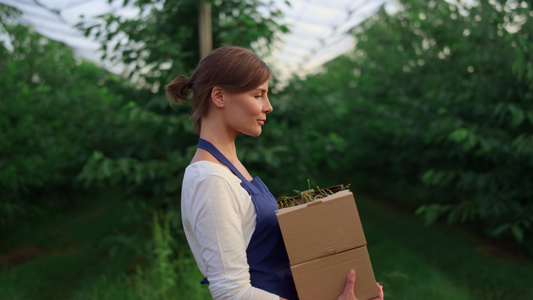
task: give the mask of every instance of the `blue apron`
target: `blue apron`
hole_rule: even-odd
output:
[[[290,300],[296,300],[298,298],[291,272],[288,258],[275,211],[279,208],[275,198],[271,193],[259,177],[255,177],[252,181],[248,181],[222,153],[213,145],[209,142],[200,138],[198,143],[198,147],[207,151],[224,164],[242,181],[241,185],[250,195],[256,211],[256,226],[246,251],[249,268],[250,277],[252,286],[269,292]],[[201,283],[209,283],[206,279]]]

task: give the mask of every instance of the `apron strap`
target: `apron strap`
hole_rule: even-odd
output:
[[[225,165],[240,179],[244,182],[248,181],[244,178],[244,177],[230,161],[212,144],[206,140],[199,138],[198,145],[197,147],[203,149],[207,151]]]

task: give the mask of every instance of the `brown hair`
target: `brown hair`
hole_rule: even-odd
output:
[[[270,78],[271,72],[267,65],[254,53],[248,49],[237,47],[222,47],[214,50],[207,54],[200,62],[192,76],[189,78],[179,75],[166,86],[166,93],[170,106],[178,105],[185,101],[189,100],[189,90],[193,89],[192,104],[193,113],[192,117],[195,133],[199,135],[201,127],[201,119],[208,111],[211,93],[214,86],[219,86],[232,92],[244,92],[255,89],[261,84]]]

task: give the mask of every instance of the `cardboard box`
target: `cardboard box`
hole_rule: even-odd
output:
[[[282,208],[276,211],[289,259],[299,297],[302,300],[329,300],[336,300],[343,292],[348,272],[352,268],[356,270],[357,278],[354,293],[359,300],[367,300],[379,296],[363,230],[353,195],[349,190],[343,190],[327,197],[293,207]]]
[[[355,269],[357,274],[356,284],[354,289],[354,293],[357,299],[365,300],[374,298],[379,296],[368,252],[366,246],[361,247],[337,254],[303,263],[291,267],[300,300],[315,300],[330,299],[335,300],[340,296],[344,289],[346,282],[346,277],[350,269]]]

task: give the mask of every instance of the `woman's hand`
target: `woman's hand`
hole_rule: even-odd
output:
[[[339,296],[337,300],[359,300],[355,297],[354,293],[354,289],[356,277],[355,269],[354,271],[353,269],[349,271],[346,282],[345,288],[343,294]],[[379,293],[379,297],[370,300],[382,300],[384,299],[383,286],[381,286],[378,282],[377,285]]]

